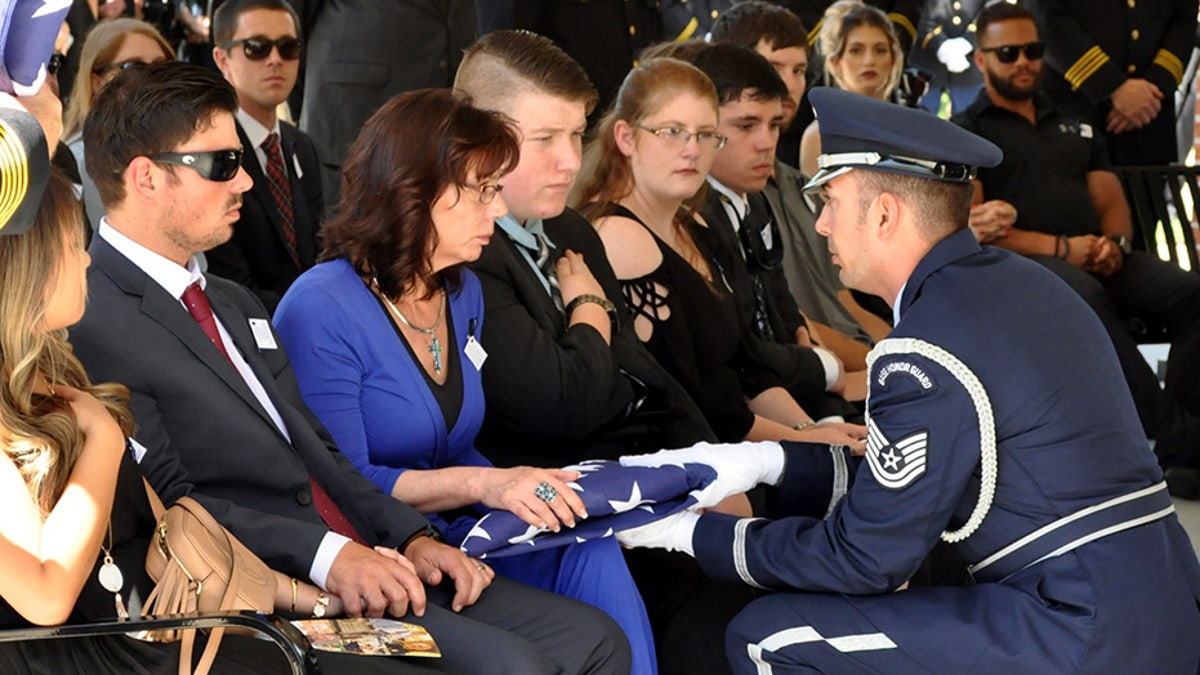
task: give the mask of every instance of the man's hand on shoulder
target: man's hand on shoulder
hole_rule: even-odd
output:
[[[437,541],[427,536],[417,536],[405,547],[404,556],[412,561],[420,578],[430,585],[439,585],[447,575],[453,580],[456,590],[452,603],[452,609],[456,612],[475,603],[485,589],[495,577],[495,572],[487,565],[479,561],[468,557],[460,550]]]
[[[426,599],[424,587],[414,565],[399,554],[386,555],[349,541],[344,545],[334,560],[326,578],[327,590],[341,599],[346,615],[352,617],[366,616],[381,617],[386,613],[396,617],[404,616],[410,608],[418,617],[424,614]]]

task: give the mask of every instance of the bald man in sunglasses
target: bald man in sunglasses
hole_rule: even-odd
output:
[[[1200,352],[1200,277],[1130,247],[1131,217],[1118,179],[1110,168],[1101,129],[1062,112],[1039,92],[1045,50],[1032,14],[1020,6],[998,4],[984,10],[978,21],[979,50],[974,54],[987,86],[971,107],[954,121],[1000,146],[1006,155],[1000,166],[979,170],[970,224],[979,240],[1029,256],[1056,274],[1082,296],[1101,319],[1115,347],[1147,436],[1156,440],[1155,447],[1173,495],[1193,499],[1200,497]],[[1147,318],[1167,326],[1172,343],[1165,391],[1139,352],[1127,326],[1130,315]]]
[[[241,213],[231,240],[206,253],[210,271],[250,287],[271,313],[295,278],[315,263],[319,225],[324,207],[319,158],[312,139],[293,125],[276,117],[277,106],[287,99],[296,84],[303,45],[295,12],[284,0],[226,0],[214,14],[214,62],[238,95],[237,131],[245,152],[243,165],[255,185],[244,195]]]

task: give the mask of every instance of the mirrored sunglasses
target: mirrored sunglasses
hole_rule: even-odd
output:
[[[154,162],[183,166],[194,170],[207,180],[215,182],[225,182],[234,178],[239,170],[243,153],[242,149],[229,149],[225,150],[180,153],[176,152],[165,152],[148,157]]]
[[[1014,63],[1018,58],[1020,53],[1023,51],[1027,59],[1031,61],[1039,60],[1043,57],[1045,45],[1041,42],[1033,42],[1022,45],[1006,45],[988,48],[982,48],[981,51],[987,53],[994,53],[996,57],[1001,63],[1008,64]]]
[[[231,41],[223,45],[223,49],[230,50],[239,45],[243,47],[244,54],[250,61],[260,61],[268,58],[273,48],[278,48],[281,59],[290,61],[299,59],[301,54],[302,42],[298,37],[288,37],[275,40],[270,40],[259,37],[253,37]]]

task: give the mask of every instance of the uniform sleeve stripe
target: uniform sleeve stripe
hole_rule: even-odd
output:
[[[917,31],[915,27],[905,15],[898,13],[889,13],[888,17],[893,23],[902,28],[908,33],[911,40],[916,38]]]
[[[942,26],[937,26],[925,36],[921,43],[921,48],[926,49],[931,39],[942,32]]]
[[[814,27],[808,32],[807,40],[810,48],[816,44],[823,24],[823,18],[818,20]]]
[[[1172,53],[1161,48],[1156,54],[1153,63],[1162,67],[1171,75],[1177,87],[1181,83],[1184,71],[1184,67],[1180,59]]]
[[[833,445],[830,449],[833,465],[833,477],[830,501],[824,518],[829,518],[834,508],[848,490],[849,470],[843,450]]]
[[[1063,77],[1071,85],[1072,90],[1076,90],[1102,66],[1111,59],[1097,44],[1087,51],[1067,70]]]
[[[699,26],[699,21],[694,15],[685,27],[673,40],[678,42],[685,41],[691,38]]]
[[[737,521],[734,527],[734,537],[732,546],[733,559],[735,570],[744,583],[757,588],[766,590],[765,586],[756,581],[750,573],[746,557],[746,533],[751,522],[762,519],[756,518],[744,518]]]

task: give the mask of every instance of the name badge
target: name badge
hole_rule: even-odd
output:
[[[270,326],[267,320],[258,318],[250,318],[248,321],[257,346],[261,350],[276,350],[278,347]]]
[[[293,162],[295,175],[297,179],[302,179],[304,174],[297,156],[293,154]]]
[[[472,334],[468,338],[464,349],[464,353],[477,370],[481,370],[481,368],[488,356],[484,349]]]

